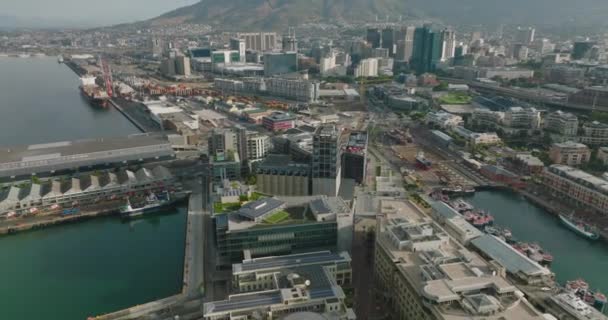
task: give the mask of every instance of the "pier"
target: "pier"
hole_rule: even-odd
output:
[[[148,132],[145,127],[141,124],[134,118],[127,113],[119,104],[114,101],[114,99],[110,99],[109,101],[111,105],[123,115],[139,130],[143,133],[147,133]]]

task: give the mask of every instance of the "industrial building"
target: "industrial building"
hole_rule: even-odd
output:
[[[341,162],[340,133],[335,125],[327,124],[318,127],[315,132],[313,138],[312,163],[312,195],[320,195],[335,196],[339,193],[341,178]]]
[[[290,155],[285,155],[271,154],[256,165],[257,171],[257,190],[262,193],[280,196],[306,196],[310,195],[310,177],[311,169],[310,164],[292,161]]]
[[[135,172],[128,170],[101,172],[93,174],[76,176],[67,180],[54,180],[38,183],[23,184],[12,186],[4,191],[0,192],[0,216],[5,216],[11,212],[18,215],[23,214],[35,214],[49,212],[58,212],[63,208],[81,207],[105,201],[114,201],[122,199],[125,195],[166,190],[171,187],[174,182],[174,176],[163,166],[158,166],[152,169],[142,168]]]
[[[59,142],[2,148],[0,152],[0,179],[7,180],[15,180],[21,178],[30,179],[31,175],[42,176],[82,170],[90,171],[96,169],[118,165],[122,166],[173,159],[175,155],[170,143],[164,135],[148,134],[138,134],[115,138],[105,138]]]
[[[348,253],[344,252],[337,254],[326,251],[252,259],[246,259],[242,263],[234,264],[232,268],[233,278],[233,290],[238,293],[230,295],[226,300],[204,303],[203,310],[205,320],[226,320],[251,319],[270,320],[274,319],[295,320],[355,320],[356,316],[353,310],[346,307],[345,300],[346,296],[341,286],[350,284],[352,275],[351,259]]]

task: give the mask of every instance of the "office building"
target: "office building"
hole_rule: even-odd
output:
[[[515,106],[509,108],[505,111],[491,111],[490,109],[482,108],[476,108],[473,112],[470,120],[472,124],[492,129],[494,130],[501,129],[505,134],[510,135],[517,134],[523,131],[530,133],[540,128],[541,120],[540,112],[534,108],[526,108]]]
[[[450,29],[446,29],[442,31],[443,49],[442,54],[441,61],[451,61],[449,60],[455,57],[456,41],[456,35],[454,30]]]
[[[387,27],[382,30],[381,36],[382,40],[381,47],[387,50],[388,55],[389,57],[393,57],[395,53],[395,31],[393,28]]]
[[[346,295],[340,286],[350,284],[352,276],[351,258],[347,252],[335,254],[328,251],[318,251],[309,253],[251,259],[247,259],[232,266],[233,291],[236,292],[223,301],[208,302],[203,305],[204,320],[235,320],[243,318],[265,320],[279,319],[288,320],[317,320],[321,319],[344,320],[355,320],[356,317],[352,309],[347,308],[345,302]]]
[[[262,124],[267,130],[272,131],[283,131],[289,129],[294,128],[295,124],[296,117],[289,113],[277,112],[273,112],[272,114],[267,116],[263,118]]]
[[[571,141],[560,143],[556,143],[551,146],[549,153],[549,157],[554,164],[559,164],[571,166],[577,166],[589,162],[591,157],[591,151],[585,144],[578,143]]]
[[[254,32],[250,33],[238,33],[237,38],[245,39],[246,49],[247,50],[262,52],[271,51],[276,49],[278,38],[277,34],[273,32]]]
[[[298,50],[298,42],[295,33],[295,29],[290,27],[287,35],[283,35],[282,42],[282,51],[287,52],[297,52]]]
[[[208,141],[208,149],[209,155],[215,157],[219,156],[223,156],[228,153],[240,153],[240,146],[242,142],[240,139],[241,135],[239,131],[235,129],[229,128],[216,128],[211,131]]]
[[[416,73],[421,74],[435,71],[437,65],[440,61],[443,53],[443,45],[442,32],[433,31],[430,26],[426,25],[416,29],[414,33],[414,42],[412,58],[411,62],[412,68]]]
[[[150,47],[152,54],[153,58],[157,58],[162,56],[164,51],[163,42],[160,38],[155,37],[151,37],[150,40]]]
[[[396,40],[396,47],[395,60],[399,61],[410,62],[413,52],[414,44],[414,36],[416,28],[414,27],[404,27],[397,33]]]
[[[269,76],[292,73],[297,72],[298,68],[298,60],[296,52],[273,52],[264,54],[264,75]]]
[[[249,131],[246,134],[246,152],[248,161],[259,161],[263,159],[270,153],[271,149],[270,137],[267,135]]]
[[[596,121],[592,122],[584,123],[579,133],[579,142],[583,143],[590,146],[604,146],[608,145],[608,124],[601,123]]]
[[[269,78],[265,80],[266,89],[266,93],[273,96],[276,96],[303,102],[313,102],[318,101],[320,93],[320,82],[312,81],[301,79]]]
[[[213,65],[222,64],[226,65],[227,64],[237,63],[241,61],[239,50],[216,50],[211,53],[211,61]]]
[[[572,60],[576,60],[589,59],[591,52],[593,48],[596,44],[595,42],[586,40],[587,41],[577,41],[574,43],[571,55]]]
[[[574,92],[569,96],[568,101],[570,103],[583,105],[594,108],[599,106],[600,107],[608,107],[608,86],[591,86],[578,91]]]
[[[565,200],[581,208],[594,210],[605,215],[608,211],[608,181],[594,176],[582,171],[569,166],[556,164],[549,167],[544,170],[542,178],[543,184],[554,196],[560,199]]]
[[[436,125],[443,129],[448,129],[456,127],[464,124],[464,120],[461,116],[442,111],[438,111],[436,112],[431,112],[427,114],[426,120],[427,124]]]
[[[208,47],[194,47],[188,49],[190,59],[205,58],[210,58],[212,50]]]
[[[315,132],[313,138],[312,163],[312,195],[319,195],[336,196],[339,192],[341,173],[340,138],[340,133],[335,125],[326,124],[318,127]]]
[[[370,59],[364,59],[360,61],[358,66],[355,68],[354,75],[356,77],[377,77],[378,75],[378,59],[372,58],[368,58]]]
[[[169,76],[168,77],[176,75],[175,59],[171,58],[167,58],[162,60],[160,67],[160,73],[165,76]]]
[[[370,44],[372,48],[377,48],[381,47],[381,42],[382,36],[380,31],[376,28],[371,28],[367,29],[367,34],[366,39],[368,44],[369,43]]]
[[[578,117],[574,114],[561,111],[557,111],[548,114],[544,119],[543,125],[545,130],[549,132],[553,133],[559,136],[568,137],[575,137],[578,131],[579,123]]]
[[[299,204],[287,207],[285,202],[274,198],[265,198],[251,202],[239,210],[225,214],[214,216],[216,231],[216,238],[219,261],[217,265],[226,266],[244,259],[278,255],[300,253],[323,250],[342,251],[349,251],[352,245],[353,221],[353,215],[342,199],[334,198],[306,200]],[[322,212],[331,211],[324,214],[325,219],[318,218],[305,212],[315,210],[320,206]]]
[[[386,313],[397,319],[445,320],[464,319],[472,320],[495,319],[545,320],[542,313],[535,309],[519,290],[506,279],[505,268],[495,263],[487,261],[478,254],[467,249],[417,208],[407,203],[392,201],[382,201],[380,205],[381,213],[377,218],[374,272],[374,280],[377,285],[377,292],[386,303],[387,308]],[[459,229],[466,229],[467,222],[463,222],[461,226],[451,224]]]
[[[256,165],[257,182],[256,187],[259,192],[266,194],[270,194],[278,196],[306,196],[310,195],[310,178],[311,168],[309,163],[291,161],[291,155],[270,154],[262,161]]]
[[[239,62],[244,63],[246,62],[246,43],[244,39],[240,38],[234,38],[230,39],[230,49],[239,52]]]
[[[526,28],[518,27],[516,31],[515,38],[515,42],[520,43],[526,45],[528,45],[533,43],[535,38],[535,28],[530,27]]]
[[[359,184],[363,183],[366,175],[367,163],[367,156],[368,136],[366,132],[350,132],[347,142],[342,153],[342,177],[348,179],[352,179]]]
[[[585,69],[571,66],[557,65],[552,65],[544,71],[545,80],[549,82],[567,85],[575,85],[580,82],[584,80],[585,73]]]
[[[177,75],[188,77],[191,75],[191,67],[190,58],[182,56],[175,58],[175,71]]]

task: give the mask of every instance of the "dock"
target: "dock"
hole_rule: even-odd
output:
[[[145,127],[141,124],[134,118],[129,115],[119,104],[114,101],[114,99],[110,99],[109,101],[112,106],[117,110],[124,116],[139,130],[143,133],[147,133],[147,131]]]
[[[199,189],[192,193],[189,198],[185,240],[186,242],[185,248],[182,291],[176,295],[103,315],[88,318],[98,320],[130,320],[150,316],[160,319],[173,319],[173,315],[177,314],[182,315],[184,319],[191,317],[195,319],[202,317],[201,310],[203,301],[201,297],[207,293],[204,287],[209,287],[210,281],[206,281],[205,267],[205,249],[208,245],[204,231],[209,229],[210,217],[205,193]],[[204,184],[202,189],[208,191]]]

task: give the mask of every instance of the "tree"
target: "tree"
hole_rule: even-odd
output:
[[[445,81],[441,81],[439,85],[435,86],[433,89],[433,91],[437,92],[440,91],[447,91],[449,86],[449,84]]]
[[[247,178],[246,183],[249,185],[256,185],[257,183],[257,176],[255,175],[251,175]]]

